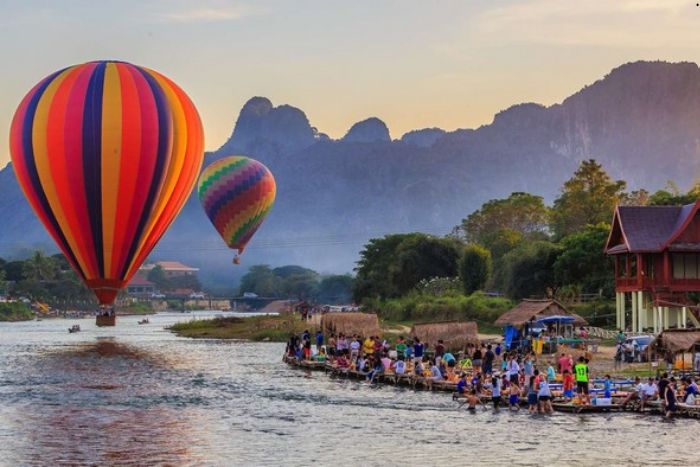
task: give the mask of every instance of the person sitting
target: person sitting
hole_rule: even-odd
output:
[[[458,397],[464,397],[466,393],[467,389],[467,377],[466,373],[462,373],[456,387],[456,392],[455,396]]]
[[[393,369],[394,373],[398,376],[403,376],[406,372],[406,364],[404,360],[404,357],[401,353],[393,364]]]
[[[641,399],[641,405],[640,410],[643,410],[646,402],[655,401],[659,395],[659,391],[657,386],[654,381],[654,379],[650,377],[647,384],[643,385],[643,393]]]
[[[432,390],[433,383],[437,382],[441,382],[443,379],[442,374],[439,368],[434,360],[431,362],[430,373],[430,377],[428,380],[428,388]]]
[[[635,377],[634,390],[630,391],[621,404],[620,403],[621,407],[625,407],[628,403],[634,400],[641,400],[644,390],[644,386],[641,382],[640,377]]]

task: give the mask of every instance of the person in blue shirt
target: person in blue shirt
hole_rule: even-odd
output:
[[[459,396],[461,396],[465,395],[467,386],[466,373],[462,373],[460,379],[457,384],[457,392]]]
[[[607,398],[611,398],[612,394],[611,395],[612,389],[612,383],[611,378],[609,374],[605,374],[604,387],[604,397]]]
[[[456,359],[452,353],[451,352],[447,352],[443,355],[442,359],[448,366],[449,367],[454,367],[456,363]]]
[[[324,337],[322,331],[320,330],[318,330],[316,334],[316,344],[318,349],[320,350],[321,346],[322,346],[324,341]]]
[[[413,348],[414,360],[418,361],[422,360],[424,352],[424,344],[421,343],[418,337],[415,337],[414,340]]]

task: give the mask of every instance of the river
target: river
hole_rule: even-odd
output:
[[[463,465],[477,462],[482,465],[695,465],[700,422],[692,420],[663,421],[660,417],[630,414],[529,416],[525,413],[478,411],[475,415],[456,410],[449,395],[382,386],[372,387],[355,381],[334,380],[319,372],[309,373],[289,368],[280,361],[284,344],[192,340],[174,336],[163,327],[178,321],[191,319],[191,314],[160,314],[150,317],[150,325],[137,325],[138,317],[120,317],[115,328],[96,328],[93,320],[49,320],[18,323],[0,323],[0,464],[5,465],[311,465],[353,464],[366,465]],[[78,322],[84,331],[69,335],[68,326]]]

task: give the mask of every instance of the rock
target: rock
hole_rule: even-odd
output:
[[[372,117],[354,124],[342,139],[343,142],[363,143],[386,142],[391,142],[389,131],[385,123],[381,120],[375,117]]]

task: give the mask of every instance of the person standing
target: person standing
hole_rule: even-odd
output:
[[[493,364],[495,359],[495,355],[492,350],[492,346],[489,344],[485,353],[483,357],[482,373],[485,375],[491,374],[493,371]]]
[[[436,346],[435,347],[435,356],[436,364],[439,366],[445,352],[445,347],[443,339],[439,339]]]
[[[416,362],[422,361],[424,352],[424,344],[419,341],[421,340],[417,337],[414,337],[413,352],[414,358],[414,362],[418,363]]]
[[[674,377],[671,377],[668,383],[665,387],[664,399],[665,403],[666,418],[671,418],[677,410],[677,400],[675,391],[676,389],[676,381]]]
[[[581,398],[586,404],[590,404],[589,388],[588,384],[589,378],[588,379],[589,374],[588,365],[587,365],[583,356],[578,358],[578,362],[575,366],[575,376],[577,387],[577,391]]]

